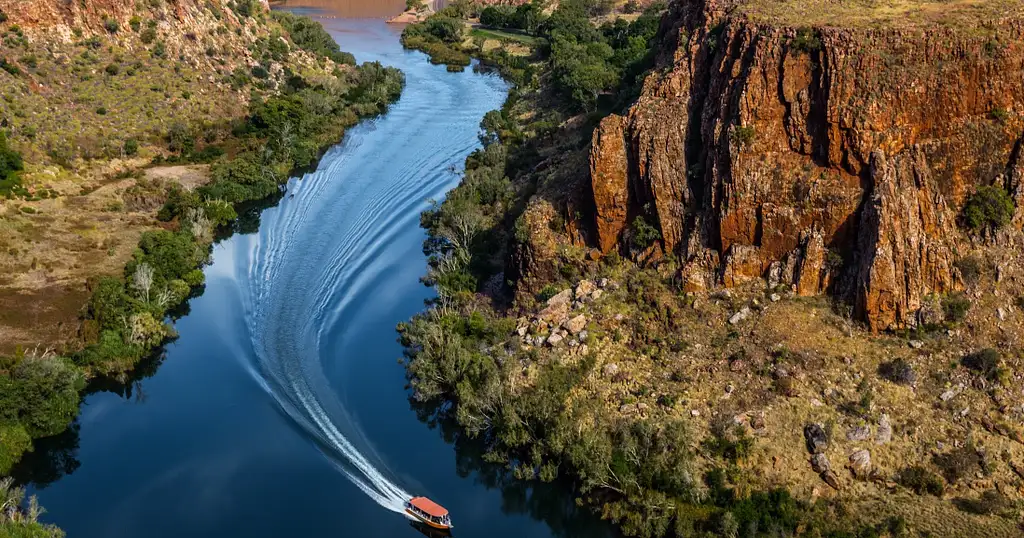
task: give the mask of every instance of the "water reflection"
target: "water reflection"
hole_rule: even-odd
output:
[[[553,536],[572,537],[614,538],[621,535],[606,522],[601,520],[588,510],[577,505],[573,494],[574,486],[569,480],[558,480],[548,483],[537,480],[528,481],[515,478],[506,466],[484,461],[485,448],[481,439],[466,436],[455,421],[450,404],[424,403],[410,398],[410,405],[419,420],[423,422],[431,429],[438,430],[445,442],[454,445],[456,460],[456,470],[460,477],[473,477],[476,483],[483,485],[487,488],[500,490],[502,498],[502,512],[511,515],[525,515],[548,524]]]

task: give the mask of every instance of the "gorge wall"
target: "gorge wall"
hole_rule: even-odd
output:
[[[846,24],[839,18],[809,27],[758,15],[756,0],[681,0],[672,6],[662,28],[656,69],[648,76],[638,100],[624,114],[607,116],[593,134],[589,188],[582,213],[569,225],[587,231],[588,242],[605,253],[628,249],[637,217],[660,229],[661,241],[633,255],[645,260],[672,252],[683,261],[682,277],[688,290],[737,285],[755,278],[793,286],[801,296],[830,292],[852,302],[858,315],[874,330],[913,326],[926,298],[954,291],[963,286],[955,263],[972,240],[956,226],[964,200],[979,186],[997,183],[1007,188],[1017,203],[1016,228],[1022,225],[1024,163],[1020,163],[1024,106],[1024,18],[1017,7],[993,11],[1000,16],[972,25],[960,18],[919,23],[898,19]]]

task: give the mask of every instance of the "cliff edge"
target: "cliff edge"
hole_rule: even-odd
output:
[[[587,242],[605,253],[631,250],[638,259],[653,259],[670,252],[683,260],[682,278],[689,290],[734,286],[758,278],[793,287],[802,296],[829,292],[853,303],[858,314],[874,331],[915,326],[926,298],[962,289],[958,252],[974,240],[1011,244],[1020,228],[1024,193],[1021,157],[1024,104],[1024,6],[1013,2],[902,2],[898,7],[856,8],[848,2],[769,3],[753,0],[688,0],[675,3],[663,23],[656,70],[645,81],[640,97],[624,114],[605,117],[593,136],[585,209],[571,224],[588,232]],[[1017,213],[1012,228],[978,239],[956,226],[965,201],[979,186],[1000,186],[1014,197]],[[639,249],[631,239],[644,222],[658,229],[661,239]]]

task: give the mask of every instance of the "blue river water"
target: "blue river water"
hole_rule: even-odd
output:
[[[343,142],[328,151],[315,170],[291,181],[280,202],[262,211],[249,227],[215,245],[204,292],[174,324],[180,336],[143,375],[89,394],[73,431],[43,443],[19,471],[47,511],[42,520],[60,525],[71,538],[165,537],[418,536],[417,531],[399,511],[407,495],[426,495],[451,510],[456,536],[501,537],[602,536],[609,528],[578,508],[565,485],[516,482],[502,469],[483,464],[471,441],[418,415],[409,403],[394,325],[421,311],[432,292],[418,281],[425,270],[419,213],[457,183],[463,160],[477,145],[481,116],[502,104],[508,86],[493,73],[452,73],[428,63],[421,53],[401,50],[398,30],[375,19],[325,18],[323,22],[338,41],[360,61],[377,61],[403,69],[408,80],[404,94],[386,115],[351,128]]]

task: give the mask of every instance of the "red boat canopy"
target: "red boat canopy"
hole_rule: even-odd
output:
[[[448,514],[447,510],[429,499],[422,497],[414,497],[409,501],[411,505],[421,510],[431,516],[438,517],[442,517]]]

